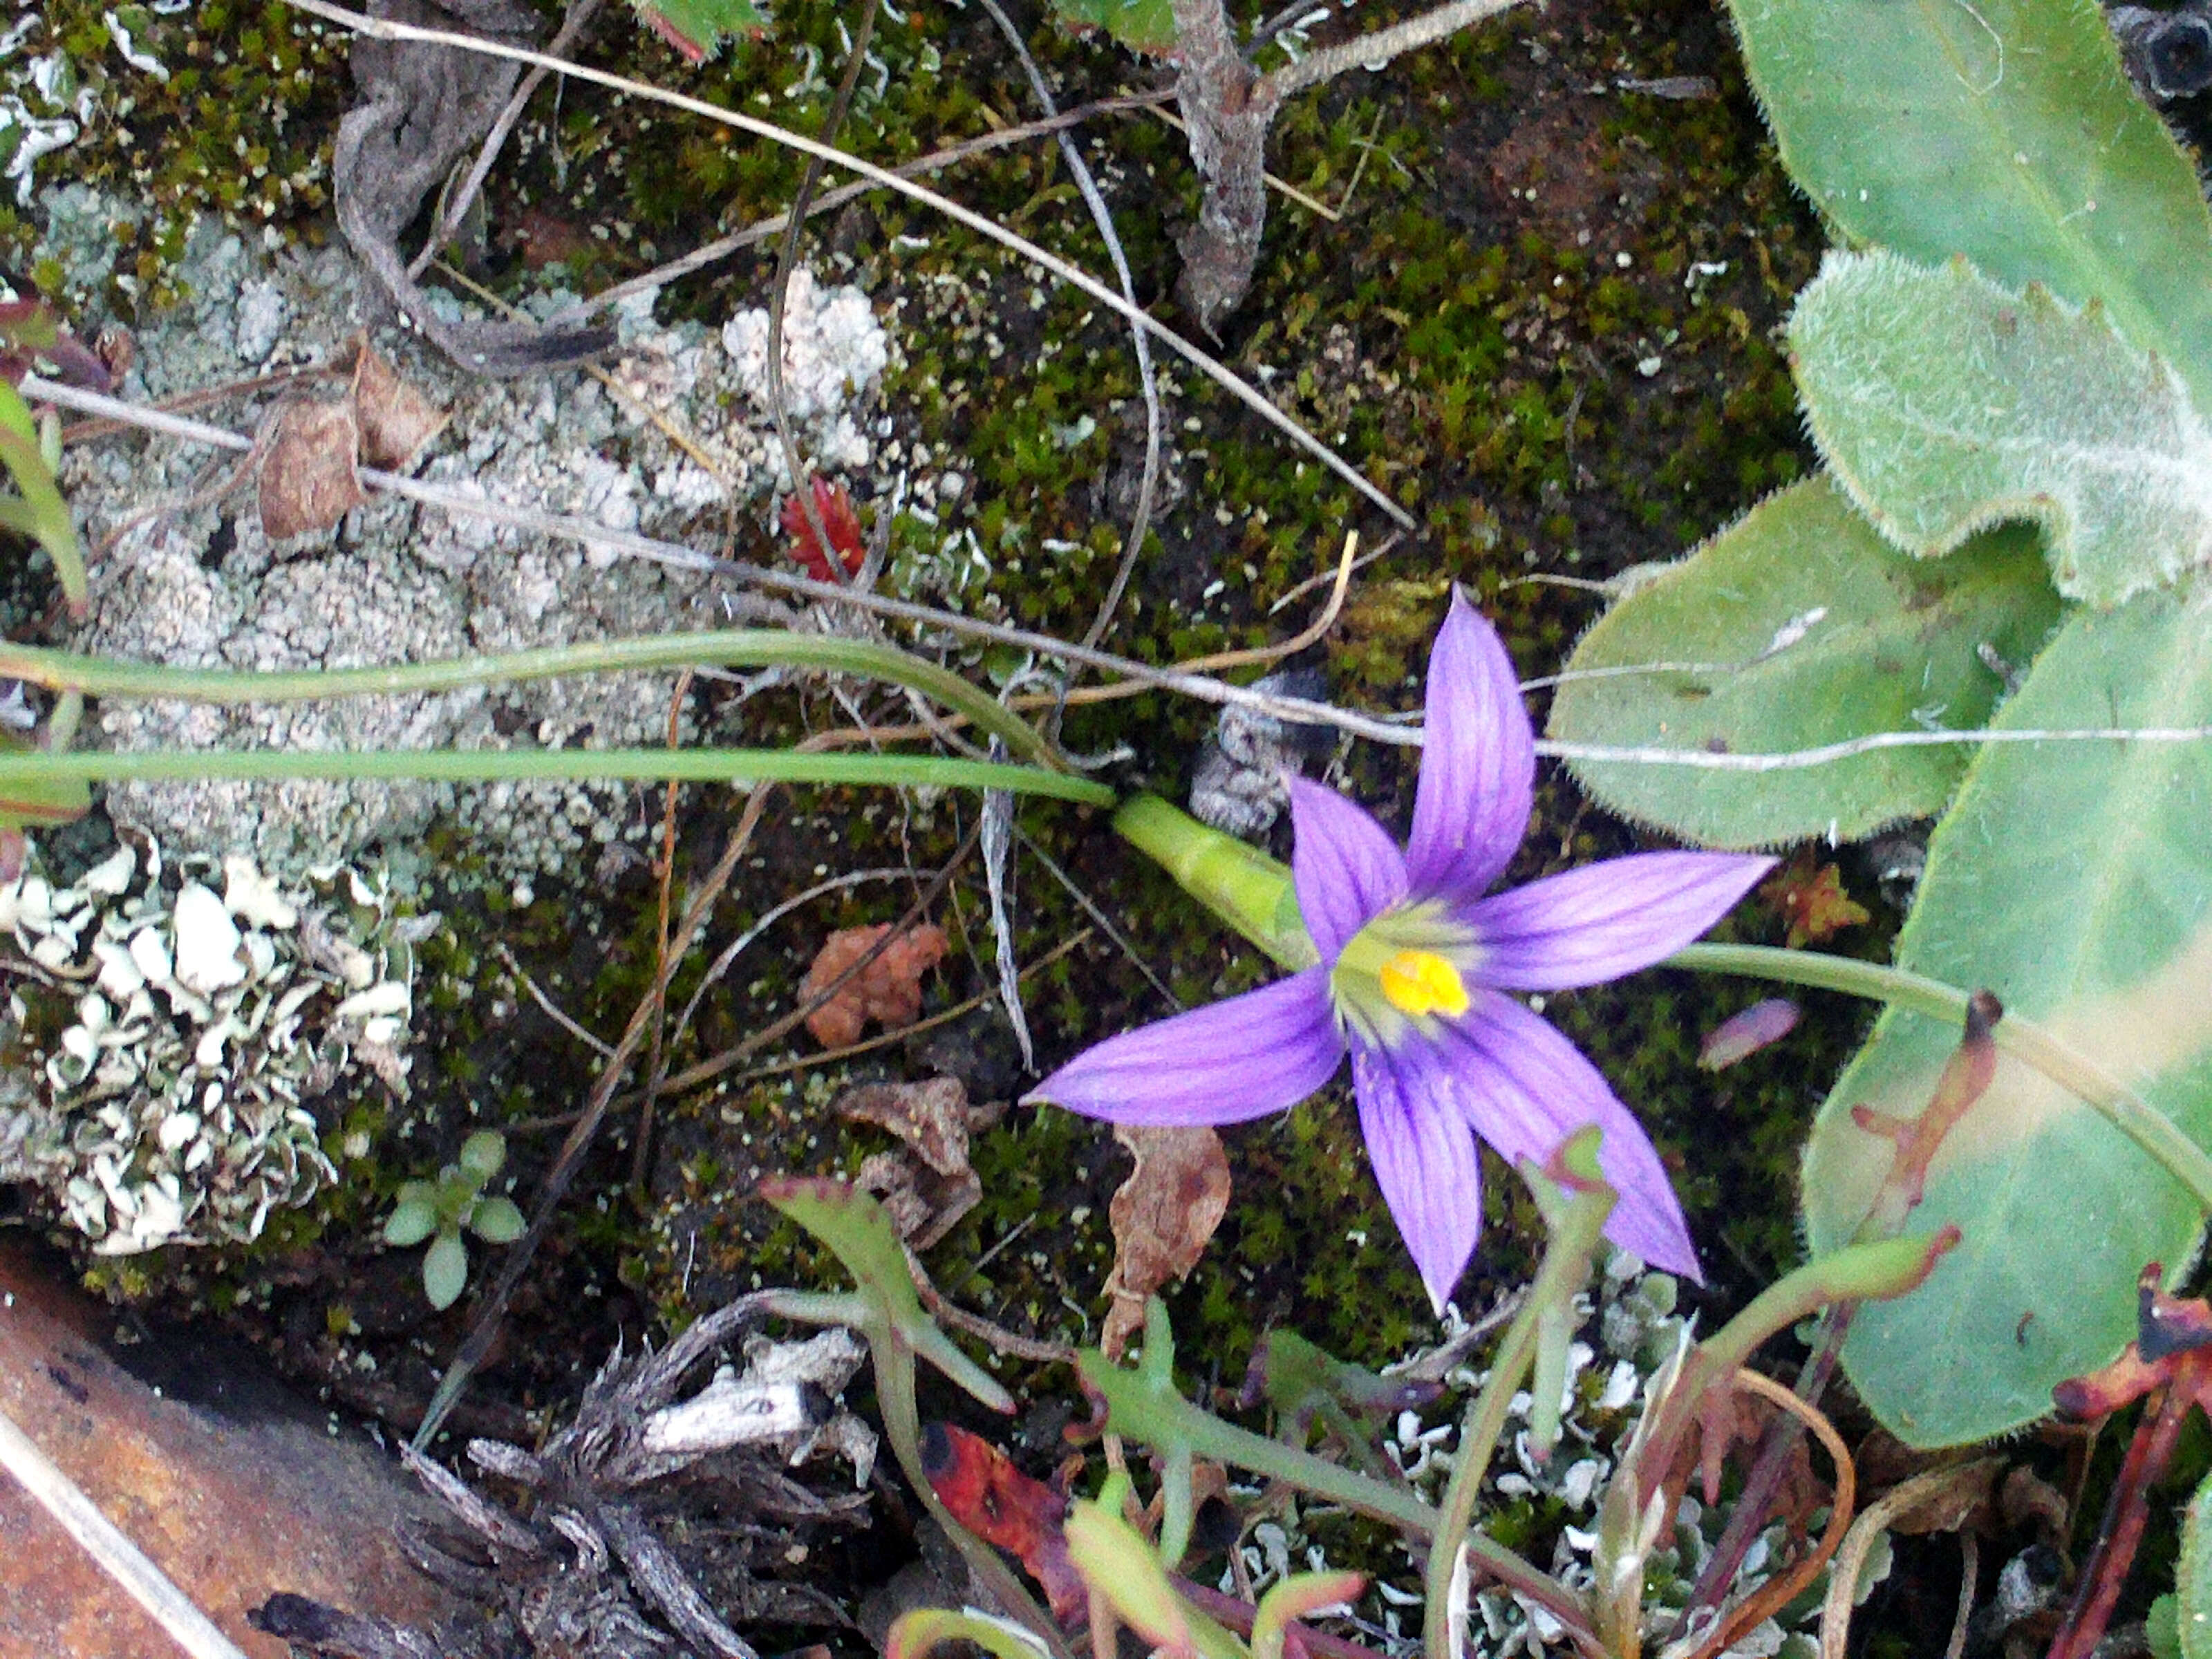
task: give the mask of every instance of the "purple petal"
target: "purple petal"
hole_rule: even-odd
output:
[[[1796,1004],[1786,999],[1772,998],[1760,1000],[1725,1020],[1708,1032],[1701,1042],[1697,1063],[1701,1069],[1717,1072],[1736,1064],[1786,1036],[1798,1024],[1801,1011]]]
[[[1395,1053],[1353,1043],[1352,1075],[1366,1149],[1382,1194],[1439,1316],[1473,1252],[1481,1222],[1479,1156],[1474,1136],[1433,1074],[1440,1056],[1431,1046],[1415,1041]]]
[[[1048,1102],[1081,1114],[1125,1124],[1191,1126],[1227,1123],[1256,1117],[1297,1104],[1325,1085],[1342,1061],[1345,1048],[1330,1010],[1325,969],[1312,969],[1267,986],[1116,1036],[1085,1051],[1024,1097],[1025,1103]]]
[[[1659,1158],[1639,1123],[1589,1060],[1559,1031],[1512,999],[1492,993],[1481,995],[1467,1015],[1448,1024],[1450,1073],[1459,1102],[1475,1133],[1509,1160],[1543,1162],[1570,1134],[1594,1122],[1603,1131],[1599,1166],[1620,1195],[1605,1236],[1652,1265],[1702,1283],[1702,1274],[1680,1206]]]
[[[1425,738],[1407,860],[1413,890],[1419,896],[1448,895],[1472,899],[1498,878],[1517,851],[1531,811],[1534,770],[1533,732],[1511,663],[1493,627],[1455,589],[1451,609],[1431,654],[1427,684]]]
[[[1295,836],[1292,861],[1294,883],[1304,921],[1325,963],[1332,966],[1346,943],[1377,914],[1404,899],[1408,890],[1404,859],[1389,833],[1363,808],[1328,788],[1294,777],[1289,785]]]
[[[1459,912],[1477,931],[1482,953],[1475,971],[1483,984],[1511,990],[1563,990],[1608,981],[1650,965],[1693,941],[1716,923],[1777,862],[1771,858],[1710,853],[1666,853],[1633,855],[1588,866],[1481,899]]]

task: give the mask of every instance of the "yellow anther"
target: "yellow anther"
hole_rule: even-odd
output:
[[[1382,964],[1379,971],[1380,986],[1386,1000],[1401,1012],[1418,1016],[1438,1013],[1455,1017],[1465,1013],[1470,1006],[1470,997],[1457,969],[1446,958],[1428,951],[1408,950],[1399,951]]]

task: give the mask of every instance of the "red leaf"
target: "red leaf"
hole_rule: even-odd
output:
[[[851,498],[843,485],[815,476],[810,481],[815,505],[830,538],[830,544],[848,577],[859,574],[866,556],[860,526]],[[793,538],[793,556],[819,582],[838,580],[828,553],[823,550],[796,493],[784,504],[780,519],[784,530]]]
[[[1062,1526],[1067,1510],[1065,1498],[1053,1488],[1021,1473],[994,1445],[955,1425],[931,1424],[923,1428],[921,1446],[924,1470],[939,1499],[960,1523],[987,1542],[1013,1553],[1045,1591],[1054,1616],[1064,1626],[1073,1626],[1088,1609],[1088,1591],[1069,1558]]]
[[[694,64],[704,63],[708,56],[705,48],[680,30],[661,13],[649,5],[643,9],[644,20],[672,47],[689,62]]]
[[[1838,932],[1870,921],[1869,911],[1851,899],[1843,887],[1837,865],[1819,866],[1810,852],[1803,852],[1761,885],[1759,894],[1777,908],[1788,927],[1786,945],[1792,950],[1827,942]]]

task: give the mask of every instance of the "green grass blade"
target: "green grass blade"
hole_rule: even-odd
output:
[[[833,785],[934,787],[1011,792],[1103,806],[1115,805],[1115,793],[1101,783],[1032,767],[928,756],[809,753],[793,750],[704,748],[685,750],[336,750],[75,751],[64,754],[0,754],[0,798],[64,781],[322,778],[366,779],[415,778],[465,782],[514,779],[639,780],[737,783],[776,781]]]
[[[71,516],[41,453],[27,408],[14,388],[0,381],[0,463],[4,463],[21,494],[25,513],[13,526],[32,534],[50,556],[72,615],[82,617],[88,600],[88,577]]]
[[[1036,731],[975,685],[933,662],[890,645],[777,629],[741,629],[665,635],[538,649],[501,655],[350,669],[262,673],[190,670],[126,662],[37,647],[0,644],[0,675],[93,696],[228,703],[298,702],[366,695],[403,695],[592,672],[630,672],[702,665],[757,667],[785,665],[854,675],[909,687],[967,718],[981,732],[1003,738],[1012,753],[1059,770],[1063,763]]]

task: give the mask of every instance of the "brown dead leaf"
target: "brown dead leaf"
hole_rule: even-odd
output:
[[[920,1015],[921,978],[945,956],[948,943],[942,929],[925,923],[893,939],[879,956],[805,1018],[808,1031],[826,1048],[842,1048],[858,1041],[869,1019],[890,1027],[909,1024]],[[892,923],[837,931],[830,935],[812,962],[800,988],[801,1002],[812,1002],[892,931]]]
[[[941,1077],[918,1083],[860,1085],[845,1091],[833,1104],[839,1115],[884,1128],[904,1143],[901,1151],[872,1154],[863,1163],[855,1184],[878,1197],[901,1237],[918,1251],[928,1249],[946,1235],[981,1197],[981,1185],[969,1163],[969,1134],[994,1122],[1004,1109],[1001,1103],[969,1105],[964,1087],[957,1079]]]
[[[360,432],[360,460],[371,467],[391,471],[404,470],[444,428],[451,417],[399,377],[396,370],[371,347],[364,334],[358,342],[351,392]]]
[[[1146,1298],[1170,1281],[1179,1279],[1195,1265],[1226,1211],[1231,1190],[1230,1170],[1221,1141],[1213,1130],[1205,1127],[1120,1126],[1114,1134],[1135,1157],[1135,1168],[1109,1202],[1109,1219],[1116,1243],[1116,1259],[1106,1285],[1112,1300],[1101,1337],[1108,1359],[1118,1362],[1129,1337],[1143,1328]]]
[[[957,1078],[937,1077],[920,1083],[865,1085],[847,1090],[833,1103],[838,1115],[884,1127],[906,1144],[932,1170],[941,1175],[956,1175],[969,1168],[969,1106],[964,1086]]]
[[[359,480],[356,459],[360,440],[359,424],[351,401],[301,400],[286,404],[279,412],[274,434],[258,472],[259,508],[265,533],[273,542],[330,528],[367,499]]]
[[[950,1177],[935,1174],[905,1152],[873,1153],[865,1159],[854,1181],[856,1187],[877,1198],[899,1237],[917,1252],[928,1249],[947,1234],[981,1198],[981,1183],[971,1169]]]

